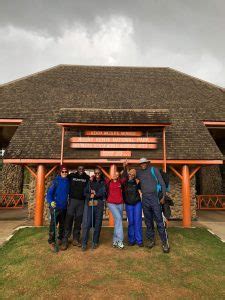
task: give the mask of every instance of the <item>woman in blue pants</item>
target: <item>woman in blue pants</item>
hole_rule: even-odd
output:
[[[128,221],[128,237],[129,245],[132,246],[136,244],[140,247],[143,247],[142,223],[142,206],[141,199],[139,191],[140,191],[140,187],[136,179],[135,180],[136,175],[136,171],[133,169],[131,169],[128,174],[128,180],[125,185],[124,192],[124,200],[126,204],[126,210]]]

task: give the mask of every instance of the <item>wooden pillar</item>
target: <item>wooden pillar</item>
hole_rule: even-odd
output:
[[[187,227],[185,228],[191,227],[191,196],[190,185],[190,181],[189,166],[187,165],[183,165],[182,170],[182,196],[183,214],[183,227]]]
[[[110,172],[110,174],[111,179],[117,170],[117,166],[115,164],[111,164],[113,165],[110,165],[110,170],[109,174]],[[109,226],[113,227],[114,225],[114,219],[112,214],[110,210],[109,213]]]
[[[34,225],[37,226],[42,226],[43,224],[43,215],[44,205],[45,187],[45,166],[40,164],[37,168],[36,181],[36,195],[35,208]]]

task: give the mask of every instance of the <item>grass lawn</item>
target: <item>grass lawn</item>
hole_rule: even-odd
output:
[[[34,298],[45,299],[57,298],[62,299],[147,299],[162,299],[166,297],[173,299],[225,299],[225,245],[203,228],[190,229],[170,228],[169,232],[171,249],[171,254],[163,254],[158,239],[156,247],[150,250],[146,248],[128,247],[122,251],[111,247],[112,229],[104,227],[101,237],[102,243],[99,248],[93,251],[89,250],[84,253],[78,248],[71,246],[67,251],[56,254],[50,252],[47,242],[47,228],[29,228],[18,231],[12,239],[0,249],[0,299],[30,299]]]

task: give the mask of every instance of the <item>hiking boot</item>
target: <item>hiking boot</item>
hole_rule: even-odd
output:
[[[134,242],[128,242],[128,246],[133,246],[137,243]]]
[[[72,246],[81,247],[82,246],[80,242],[81,241],[75,240],[73,240],[72,244],[74,245]]]
[[[117,247],[119,249],[124,249],[124,245],[122,241],[118,241],[117,244],[116,248]]]
[[[92,245],[92,249],[97,249],[98,247],[98,243],[93,243]]]
[[[81,246],[81,249],[84,253],[87,249],[87,246],[88,245],[84,244]]]
[[[167,242],[164,242],[162,245],[163,254],[164,253],[169,253],[170,252],[170,248]]]
[[[155,246],[155,240],[151,239],[150,239],[147,244],[147,247],[151,249],[152,248]]]
[[[55,252],[55,245],[56,244],[52,243],[51,242],[50,247],[51,252]]]
[[[68,243],[69,242],[65,243],[66,242],[62,243],[61,248],[62,251],[64,251],[68,249]]]
[[[138,244],[138,247],[144,247],[144,245],[145,244],[142,243]]]

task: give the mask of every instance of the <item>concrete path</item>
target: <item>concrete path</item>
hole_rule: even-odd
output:
[[[209,231],[218,236],[221,240],[221,241],[225,242],[225,211],[198,211],[197,216],[198,214],[198,221],[196,222],[196,226],[203,226],[209,229]]]
[[[7,241],[16,229],[21,226],[29,226],[33,225],[33,222],[27,220],[27,210],[25,209],[18,210],[0,210],[0,246],[6,241]],[[198,211],[198,221],[195,221],[191,224],[195,227],[205,227],[209,229],[212,233],[216,235],[225,243],[225,211]],[[182,221],[170,221],[169,227],[178,226],[182,227]],[[108,222],[103,222],[103,225],[108,225]],[[127,222],[124,222],[124,226],[127,226]]]
[[[1,209],[0,212],[0,246],[9,239],[15,230],[17,228],[21,226],[30,225],[27,219],[27,209]]]

